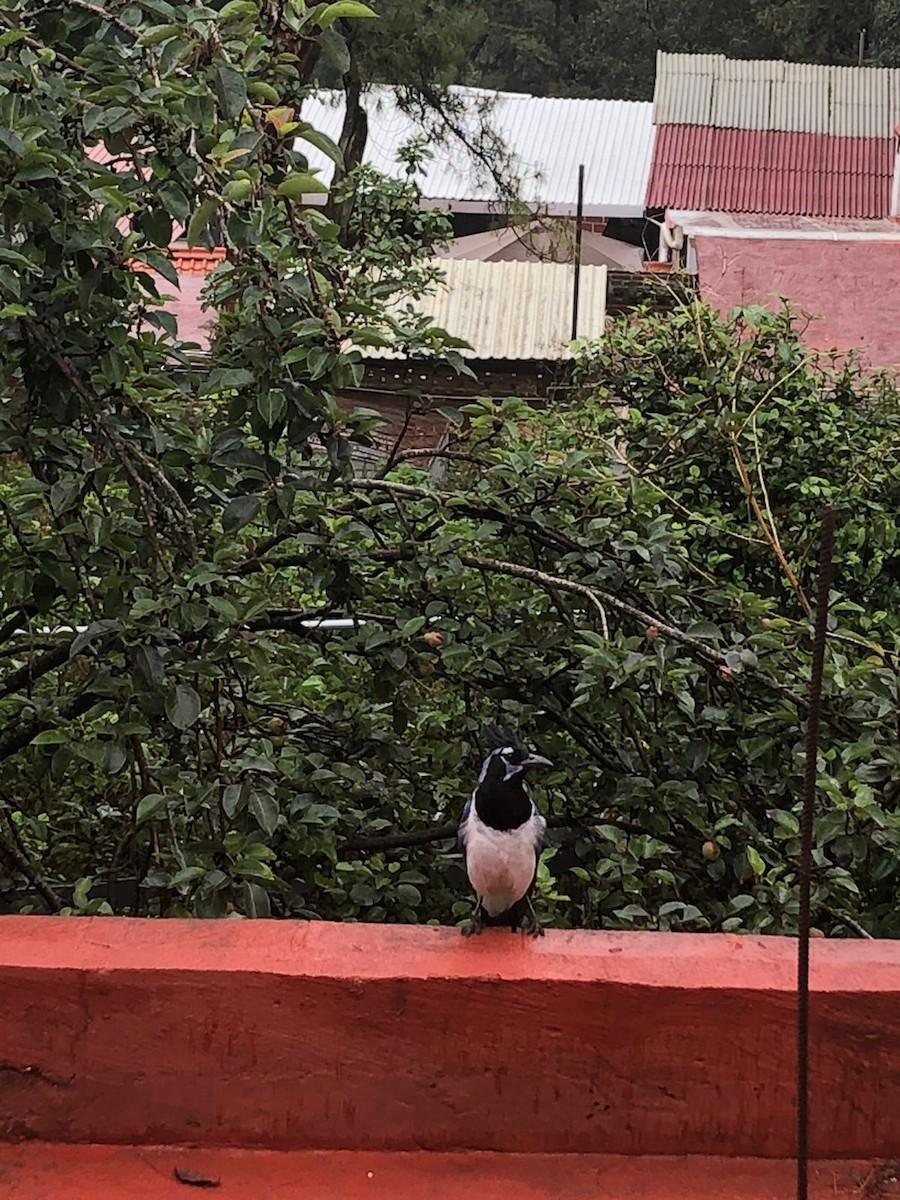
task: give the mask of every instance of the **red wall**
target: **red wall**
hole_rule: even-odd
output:
[[[498,930],[467,940],[454,929],[271,921],[201,921],[4,917],[0,930],[0,1140],[227,1145],[283,1149],[432,1150],[789,1156],[794,1146],[796,940],[747,936],[551,931],[537,943]],[[811,948],[811,1140],[814,1157],[896,1157],[900,1103],[900,942],[815,940]]]
[[[811,323],[804,336],[812,347],[823,350],[860,348],[870,366],[900,366],[900,241],[758,240],[702,236],[696,240],[700,286],[704,298],[724,311],[738,305],[761,304],[777,308],[779,295],[785,295],[797,309],[818,318]]]

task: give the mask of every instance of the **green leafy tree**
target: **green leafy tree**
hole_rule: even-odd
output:
[[[128,811],[133,832],[112,859],[146,867],[139,841],[158,846],[160,821],[171,829],[176,866],[194,878],[167,812],[171,799],[205,813],[206,833],[226,869],[212,877],[224,893],[242,883],[245,903],[258,906],[272,877],[263,845],[242,835],[225,843],[228,820],[248,805],[270,833],[279,814],[260,755],[229,764],[235,726],[260,720],[242,685],[263,667],[258,631],[297,627],[293,610],[248,583],[249,527],[261,525],[274,545],[294,520],[313,519],[304,485],[315,481],[315,511],[327,513],[329,483],[347,471],[353,442],[366,443],[373,415],[347,415],[334,397],[362,378],[359,344],[432,348],[438,343],[425,322],[389,316],[386,306],[398,290],[417,292],[429,279],[415,266],[423,247],[442,235],[443,218],[415,213],[413,189],[394,184],[390,203],[414,215],[395,237],[397,215],[369,201],[370,228],[351,255],[336,243],[337,228],[301,198],[323,188],[293,145],[297,136],[341,161],[338,148],[297,119],[320,51],[341,52],[335,21],[373,16],[364,5],[344,1],[308,10],[301,0],[261,6],[246,0],[209,7],[188,3],[22,3],[5,6],[0,44],[0,199],[4,221],[0,263],[2,406],[0,444],[6,465],[2,635],[11,667],[4,673],[0,759],[12,769],[4,803],[14,862],[23,853],[13,818],[37,785],[56,788],[73,773],[98,771],[110,780],[109,812]],[[199,371],[158,293],[159,282],[178,283],[166,250],[180,228],[190,244],[216,237],[228,252],[209,289],[222,314],[209,362]],[[308,599],[347,595],[348,577],[314,569]],[[16,757],[28,747],[43,747],[24,776]]]
[[[891,383],[813,359],[786,315],[751,309],[724,322],[700,305],[629,318],[579,357],[580,394],[568,406],[477,402],[450,414],[452,443],[422,452],[395,447],[368,479],[353,475],[352,447],[368,445],[377,418],[337,403],[363,377],[362,347],[454,356],[453,342],[404,305],[434,282],[421,250],[441,234],[440,218],[417,209],[415,187],[363,174],[349,251],[331,222],[301,201],[317,185],[293,140],[330,145],[295,118],[336,7],[171,4],[54,7],[25,0],[5,10],[0,83],[2,557],[0,561],[0,858],[49,908],[211,916],[272,914],[356,920],[445,921],[469,909],[460,864],[449,855],[455,819],[479,766],[481,723],[501,719],[539,743],[556,765],[541,796],[555,840],[538,876],[542,907],[557,925],[791,931],[796,927],[798,824],[810,642],[809,598],[818,513],[827,499],[840,507],[837,584],[828,646],[814,897],[815,920],[829,931],[897,934],[898,794],[898,393]],[[209,286],[221,313],[208,360],[197,360],[157,300],[171,231],[183,225],[191,242],[215,234],[227,251]],[[448,469],[442,483],[424,468],[432,458]]]
[[[742,6],[719,5],[706,0],[609,0],[601,4],[582,0],[526,0],[490,15],[465,81],[542,95],[581,96],[650,100],[653,96],[656,50],[683,53],[720,53],[737,58],[782,59],[853,66],[857,61],[860,29],[868,30],[867,62],[888,66],[900,64],[900,25],[894,0],[881,0],[852,8],[836,3],[814,6],[791,0],[758,0]]]

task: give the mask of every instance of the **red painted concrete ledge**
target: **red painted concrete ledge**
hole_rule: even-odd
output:
[[[472,941],[449,929],[238,921],[205,922],[0,917],[0,1140],[176,1146],[293,1151],[486,1151],[541,1155],[687,1155],[787,1158],[793,1151],[795,942],[786,939],[668,934],[553,933],[537,943],[494,930]],[[816,941],[812,947],[812,1151],[816,1158],[870,1160],[898,1155],[900,1143],[900,943]],[[0,1153],[0,1178],[14,1148]]]
[[[187,1200],[193,1193],[173,1177],[176,1167],[220,1183],[221,1190],[204,1194],[253,1200],[469,1200],[646,1200],[784,1200],[794,1194],[793,1163],[755,1159],[667,1157],[635,1158],[617,1156],[399,1152],[395,1153],[306,1151],[292,1152],[214,1150],[183,1147],[118,1147],[27,1144],[0,1146],[0,1200]],[[810,1200],[861,1200],[859,1181],[871,1172],[870,1164],[815,1163],[810,1177]]]

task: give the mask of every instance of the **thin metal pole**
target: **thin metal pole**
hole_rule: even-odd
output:
[[[858,53],[858,66],[862,67],[864,63],[867,37],[867,31],[866,27],[862,27],[859,34]]]
[[[797,1200],[808,1200],[809,1130],[809,985],[810,901],[814,813],[822,684],[827,626],[829,595],[832,577],[835,518],[834,509],[829,505],[823,512],[821,524],[817,604],[815,616],[812,664],[806,732],[804,789],[801,834],[799,931],[797,1006]]]
[[[579,165],[577,201],[574,261],[574,272],[571,340],[575,340],[578,335],[578,325],[583,226],[584,178],[585,169],[583,164]]]

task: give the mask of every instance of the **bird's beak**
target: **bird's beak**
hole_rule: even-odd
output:
[[[553,764],[545,757],[538,754],[530,753],[521,765],[524,767],[543,767],[550,768]]]

